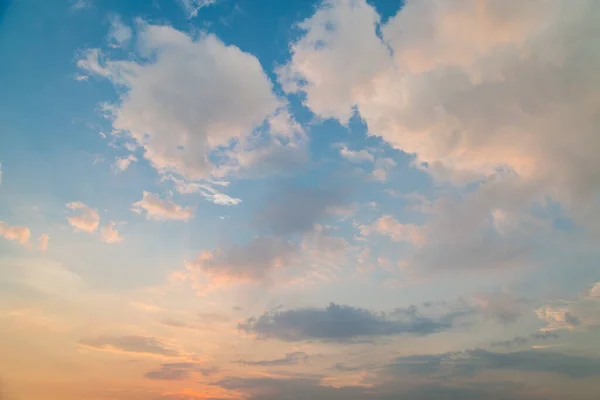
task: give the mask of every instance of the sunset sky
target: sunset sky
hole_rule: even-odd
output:
[[[600,33],[600,0],[0,0],[0,400],[400,400],[597,400],[600,392]]]

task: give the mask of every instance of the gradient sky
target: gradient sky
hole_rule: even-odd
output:
[[[281,0],[0,0],[0,400],[203,400],[232,399],[265,400],[597,399],[600,391],[600,49],[600,3],[596,0]]]

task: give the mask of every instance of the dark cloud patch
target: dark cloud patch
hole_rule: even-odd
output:
[[[481,349],[475,349],[457,353],[449,353],[433,355],[418,355],[398,358],[389,368],[416,374],[438,375],[451,376],[470,375],[485,370],[507,370],[555,373],[572,378],[582,378],[600,375],[600,359],[582,356],[568,355],[560,353],[537,351],[532,350],[507,353],[496,353]]]
[[[332,303],[327,308],[305,308],[267,312],[257,318],[253,317],[238,325],[239,329],[266,339],[272,338],[287,341],[318,340],[337,342],[353,342],[362,339],[384,336],[406,334],[422,336],[451,329],[454,321],[461,314],[453,313],[434,318],[421,315],[416,308],[408,310],[397,309],[389,315],[382,313],[377,313],[364,309]]]
[[[189,328],[191,327],[187,324],[183,322],[176,320],[168,318],[161,321],[161,324],[172,327],[179,328]]]
[[[216,369],[203,367],[197,363],[185,362],[181,362],[179,363],[167,363],[161,364],[160,369],[147,372],[144,376],[145,378],[153,380],[189,380],[192,372],[198,372],[205,376],[208,376],[217,371]]]
[[[101,350],[112,350],[135,353],[141,353],[174,357],[179,356],[179,352],[169,348],[163,340],[153,337],[131,335],[125,336],[111,336],[105,335],[94,338],[83,339],[79,341],[80,345]]]
[[[247,361],[242,360],[238,362],[245,365],[254,366],[280,366],[295,365],[306,361],[309,357],[309,355],[303,352],[294,352],[290,353],[287,353],[283,358],[270,360],[252,361]]]
[[[348,202],[349,192],[348,188],[332,187],[280,187],[270,195],[264,206],[257,214],[254,221],[256,226],[269,232],[278,235],[301,233],[310,231],[316,223],[322,220],[328,215],[329,211]]]
[[[518,394],[522,388],[520,385],[508,382],[496,383],[473,383],[466,387],[433,384],[425,385],[402,385],[393,383],[380,385],[373,387],[350,386],[336,387],[322,385],[320,379],[310,378],[296,378],[284,379],[262,378],[238,378],[230,377],[214,383],[223,388],[242,392],[251,400],[302,400],[306,399],[325,400],[429,400],[437,399],[452,400],[527,400],[540,399]]]

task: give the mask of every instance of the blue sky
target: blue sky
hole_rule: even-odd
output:
[[[0,378],[16,398],[170,399],[245,398],[376,398],[594,398],[600,366],[597,336],[600,295],[597,242],[600,232],[597,126],[600,58],[594,39],[599,32],[600,10],[595,2],[459,0],[443,1],[305,1],[155,0],[146,2],[82,0],[48,1],[0,0],[0,125],[0,238],[1,338],[12,348],[0,364]],[[49,374],[44,370],[58,361],[61,366]]]

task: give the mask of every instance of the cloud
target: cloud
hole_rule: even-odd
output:
[[[176,357],[180,355],[178,351],[171,349],[164,340],[153,337],[132,335],[126,336],[111,336],[105,335],[92,338],[83,339],[78,342],[81,346],[93,349],[111,351],[156,355],[168,357]]]
[[[600,283],[596,283],[589,288],[581,292],[576,299],[559,301],[538,307],[535,311],[539,319],[546,324],[541,331],[550,332],[560,330],[577,330],[581,331],[590,330],[595,330],[600,328],[600,297],[599,293]]]
[[[238,325],[239,329],[265,339],[277,339],[285,341],[320,340],[335,342],[351,342],[355,340],[368,339],[384,336],[407,334],[411,335],[422,336],[451,329],[456,318],[460,317],[461,313],[451,313],[435,318],[421,315],[415,307],[405,310],[396,309],[392,314],[377,313],[364,309],[332,303],[327,308],[303,308],[269,312],[262,315],[257,318],[253,317]]]
[[[334,187],[278,187],[276,191],[267,198],[263,207],[257,214],[254,221],[256,226],[278,235],[301,233],[311,231],[316,223],[325,218],[332,209],[345,205],[347,192],[344,188]]]
[[[284,266],[292,261],[298,252],[298,246],[279,237],[258,237],[243,245],[236,245],[226,248],[213,251],[204,251],[192,262],[186,263],[186,268],[193,272],[198,271],[215,283],[222,283],[234,281],[254,281],[263,279],[274,270]]]
[[[116,229],[116,223],[112,221],[100,228],[100,233],[102,240],[106,243],[117,243],[122,241],[123,239],[120,234]]]
[[[179,2],[186,14],[187,18],[191,19],[197,16],[199,11],[201,8],[215,4],[219,0],[175,0]]]
[[[371,153],[366,150],[362,150],[356,151],[349,150],[347,146],[342,146],[340,149],[340,155],[349,161],[355,163],[370,162],[374,162],[374,157]]]
[[[132,163],[137,161],[137,159],[134,155],[130,154],[130,155],[123,157],[117,157],[115,162],[114,165],[114,170],[116,173],[125,171],[131,164]]]
[[[304,33],[291,47],[291,61],[279,70],[279,78],[287,92],[303,92],[306,96],[305,104],[319,116],[337,118],[344,124],[356,109],[367,125],[370,134],[379,136],[393,146],[416,156],[416,162],[432,173],[446,171],[451,179],[475,179],[492,174],[499,168],[511,168],[523,178],[547,181],[548,186],[557,185],[579,195],[597,189],[600,179],[591,172],[599,169],[596,153],[600,144],[594,134],[594,114],[591,100],[597,97],[598,77],[593,73],[600,62],[598,54],[593,52],[593,39],[597,32],[600,13],[593,0],[580,2],[575,6],[566,0],[503,3],[500,7],[495,1],[456,0],[447,2],[407,1],[397,14],[380,27],[381,38],[376,34],[380,18],[375,9],[363,1],[332,1],[325,1],[314,15],[299,24]],[[564,90],[579,94],[576,102],[569,101]],[[581,56],[591,52],[595,55],[583,64]],[[576,141],[564,134],[565,129],[577,136]],[[516,140],[524,132],[528,132],[528,140]]]
[[[252,361],[248,361],[240,360],[239,363],[250,366],[282,366],[295,365],[305,361],[309,358],[308,354],[301,352],[293,352],[291,353],[287,353],[283,358],[270,360]]]
[[[67,219],[70,225],[77,230],[82,231],[88,232],[90,233],[96,231],[99,225],[100,217],[96,210],[92,208],[81,202],[71,202],[65,206],[71,210],[79,212],[77,214],[68,216]]]
[[[19,226],[12,226],[7,223],[3,221],[0,221],[0,236],[2,236],[6,239],[16,241],[21,244],[24,245],[28,243],[31,235],[30,231],[27,227]]]
[[[133,32],[131,28],[123,23],[121,19],[118,15],[114,15],[110,17],[110,27],[107,39],[111,47],[123,47],[127,46],[131,39],[133,34]]]
[[[75,11],[79,11],[88,8],[92,7],[93,3],[92,0],[70,0],[71,8],[71,10]]]
[[[418,245],[423,244],[424,240],[421,227],[413,224],[402,224],[390,215],[384,215],[378,219],[373,223],[369,225],[364,225],[360,226],[360,233],[365,236],[375,233],[382,235],[389,236],[393,241],[402,242],[406,242]]]
[[[133,211],[139,214],[145,214],[147,219],[160,221],[171,220],[176,220],[187,221],[194,217],[194,211],[189,207],[184,207],[169,199],[161,199],[158,194],[143,191],[142,199],[132,204],[132,211]]]
[[[470,375],[487,370],[506,370],[532,372],[544,372],[562,375],[573,378],[582,378],[600,375],[600,360],[592,357],[569,355],[536,350],[531,350],[506,353],[496,353],[481,349],[475,349],[462,352],[428,355],[417,355],[397,358],[390,368],[413,373],[430,375],[443,373],[451,376]]]
[[[168,26],[157,26],[138,21],[136,28],[137,43],[136,61],[107,59],[98,49],[89,49],[77,62],[79,67],[88,73],[109,79],[121,93],[120,102],[108,108],[113,120],[113,129],[128,136],[141,147],[145,158],[161,173],[172,173],[190,180],[198,180],[237,171],[240,163],[260,164],[265,158],[273,157],[273,149],[290,149],[298,143],[293,137],[287,137],[270,123],[285,110],[285,103],[274,94],[272,84],[257,58],[233,46],[226,45],[212,34],[202,34],[195,38]],[[204,2],[185,2],[191,15]],[[254,161],[240,161],[251,156]]]
[[[41,234],[38,240],[38,249],[41,251],[45,252],[47,249],[48,248],[49,236],[48,234]]]

